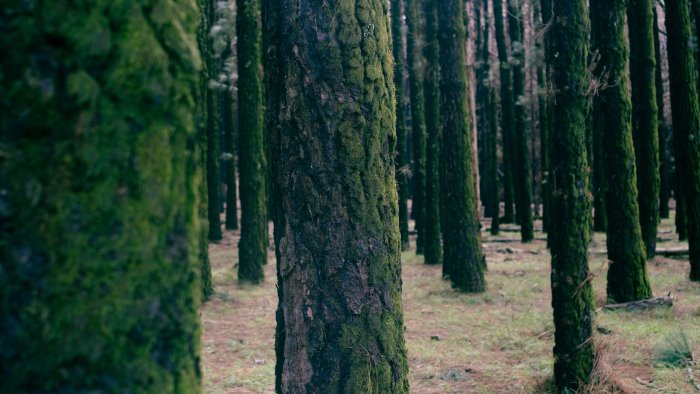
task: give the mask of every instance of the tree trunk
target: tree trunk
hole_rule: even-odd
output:
[[[656,95],[655,71],[656,67],[653,33],[654,33],[652,6],[652,0],[629,0],[628,9],[628,18],[630,45],[630,74],[632,90],[632,112],[633,133],[638,179],[640,222],[648,259],[655,255],[658,220],[659,222],[659,144]]]
[[[550,35],[552,54],[558,54],[551,57],[554,89],[556,96],[554,100],[551,148],[551,162],[554,175],[551,212],[552,300],[555,327],[554,374],[557,387],[561,390],[565,388],[575,391],[589,380],[595,357],[592,341],[592,320],[593,296],[587,258],[590,235],[591,204],[586,147],[586,119],[590,100],[586,95],[589,84],[587,65],[589,56],[588,46],[590,35],[588,0],[554,0],[553,26]]]
[[[660,179],[659,202],[659,214],[661,219],[667,219],[670,217],[669,204],[670,197],[671,157],[669,149],[670,131],[665,115],[664,88],[663,75],[662,71],[663,65],[661,53],[660,30],[656,4],[652,5],[654,29],[654,41],[656,65],[655,72],[656,100],[658,111],[657,115],[660,161],[659,171]]]
[[[275,238],[278,258],[280,303],[277,334],[277,391],[285,393],[409,393],[401,295],[401,273],[397,194],[393,159],[395,151],[395,108],[389,15],[381,2],[356,6],[353,2],[332,1],[324,8],[306,0],[271,1],[267,3],[266,20],[269,46],[267,51],[270,95],[270,115],[275,123],[271,133],[275,211]]]
[[[466,41],[464,21],[464,5],[462,0],[441,0],[438,6],[439,24],[440,72],[440,100],[442,135],[441,152],[440,181],[444,198],[443,211],[444,257],[443,266],[450,266],[449,273],[453,286],[463,292],[473,293],[485,291],[486,285],[484,274],[484,257],[481,250],[480,233],[480,223],[477,211],[476,196],[476,186],[472,164],[471,135],[469,105],[467,94],[469,90],[466,72]]]
[[[426,69],[424,86],[425,98],[425,112],[427,137],[426,184],[424,211],[425,241],[424,240],[425,264],[442,264],[442,254],[441,234],[439,166],[440,155],[439,148],[440,135],[439,70],[439,54],[438,31],[437,0],[426,0],[424,11],[426,17],[425,50]],[[449,276],[449,267],[443,267],[443,273]]]
[[[475,93],[476,98],[475,102],[477,126],[477,138],[479,142],[478,161],[483,168],[483,173],[480,177],[480,195],[484,208],[484,217],[493,218],[492,189],[492,182],[494,182],[488,169],[490,161],[489,136],[490,129],[489,120],[490,101],[489,94],[489,33],[488,0],[477,2],[474,8],[476,25],[475,27],[477,39],[476,48]]]
[[[521,229],[521,238],[523,243],[533,241],[534,235],[532,212],[532,175],[527,133],[526,116],[525,77],[525,49],[522,5],[515,1],[508,1],[508,8],[509,34],[511,41],[511,49],[512,55],[515,60],[512,68],[513,76],[514,127],[515,134],[514,147],[516,162],[515,183],[514,187],[518,196],[519,205],[518,212]]]
[[[700,111],[698,107],[698,94],[696,90],[688,87],[696,86],[695,65],[693,55],[686,43],[691,40],[690,28],[689,5],[687,0],[666,0],[666,29],[668,36],[668,45],[671,88],[671,100],[674,130],[674,137],[677,154],[676,162],[679,174],[678,184],[682,189],[683,200],[685,204],[691,268],[690,277],[691,281],[700,281]]]
[[[237,135],[235,128],[237,120],[235,113],[234,106],[238,103],[234,98],[235,93],[232,89],[222,92],[223,100],[223,105],[224,151],[227,156],[224,162],[224,168],[226,183],[226,204],[225,225],[226,229],[233,230],[237,230],[239,226],[238,222],[237,205],[236,158],[236,150],[235,143]],[[229,49],[228,54],[225,58],[232,55]]]
[[[216,87],[209,86],[210,82],[217,79],[219,72],[219,60],[215,54],[209,35],[206,51],[201,52],[206,65],[207,79],[206,105],[207,113],[206,119],[207,141],[207,153],[206,158],[207,168],[206,172],[208,201],[209,240],[218,241],[222,239],[222,235],[220,215],[221,209],[221,179],[220,158],[221,104],[219,98],[219,92]],[[216,18],[215,1],[206,0],[202,2],[207,20],[207,28],[211,29]]]
[[[200,185],[198,139],[195,122],[198,71],[201,66],[195,34],[198,17],[197,2],[177,2],[155,11],[144,1],[131,1],[116,6],[110,2],[90,2],[68,5],[54,2],[16,3],[13,11],[4,9],[2,45],[5,49],[0,66],[0,107],[0,143],[3,153],[0,162],[0,253],[2,301],[0,305],[0,393],[110,392],[197,393],[201,391],[199,306],[201,302],[199,197]]]
[[[512,86],[512,76],[509,61],[509,54],[506,42],[502,0],[493,0],[493,10],[495,27],[495,31],[500,69],[500,76],[501,122],[503,150],[504,194],[505,209],[503,223],[513,223],[515,220],[515,214],[513,209],[514,203],[514,192],[513,167],[511,161],[514,161],[515,149],[513,141],[514,125],[514,108]]]
[[[408,211],[407,203],[408,195],[408,182],[407,131],[405,115],[406,106],[404,82],[404,50],[402,34],[403,28],[403,0],[391,0],[392,45],[393,51],[395,72],[394,79],[396,94],[397,111],[396,118],[397,149],[396,158],[396,178],[398,191],[399,215],[399,225],[401,237],[402,250],[407,250],[409,246]]]
[[[425,218],[426,162],[426,129],[422,55],[421,51],[420,36],[419,8],[420,0],[406,0],[406,19],[408,27],[407,38],[407,59],[409,74],[413,150],[413,166],[412,170],[413,180],[413,193],[412,210],[415,220],[415,226],[417,231],[416,246],[417,255],[423,254],[424,250],[425,228],[424,224]]]
[[[492,178],[493,182],[491,184],[493,197],[491,201],[493,214],[490,231],[491,235],[498,235],[500,231],[500,204],[497,151],[498,139],[497,133],[498,127],[497,118],[498,116],[496,98],[496,92],[494,86],[489,86],[488,117],[489,115],[489,133],[488,138],[489,160],[487,164],[488,175]],[[483,0],[486,2],[489,0]]]
[[[597,130],[605,156],[601,158],[607,167],[603,170],[611,187],[607,191],[607,215],[608,219],[607,236],[608,259],[610,263],[607,278],[607,292],[609,302],[628,302],[651,298],[651,291],[646,268],[646,257],[639,220],[638,197],[634,150],[632,138],[632,120],[630,94],[628,88],[629,82],[627,78],[628,62],[627,58],[628,50],[625,32],[626,0],[591,0],[591,14],[593,29],[593,44],[600,57],[596,71],[596,78],[605,85],[594,100],[595,110],[595,125],[602,127]]]
[[[268,221],[265,196],[266,182],[265,172],[266,158],[263,136],[263,112],[261,50],[262,31],[260,15],[260,0],[238,0],[236,10],[236,22],[238,65],[238,75],[239,167],[241,210],[241,236],[238,247],[239,254],[238,278],[239,282],[260,283],[263,279],[263,266],[267,260]]]

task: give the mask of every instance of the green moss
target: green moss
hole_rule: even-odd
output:
[[[1,45],[14,48],[1,62],[0,85],[3,89],[0,146],[12,153],[0,160],[0,175],[5,182],[0,193],[0,249],[2,298],[0,302],[1,392],[44,392],[135,391],[191,393],[200,391],[199,344],[200,265],[199,258],[200,223],[198,217],[200,177],[197,167],[195,113],[196,76],[200,62],[196,51],[180,51],[180,43],[195,41],[189,32],[179,40],[168,39],[171,30],[196,31],[196,3],[172,2],[167,22],[157,18],[152,9],[142,2],[93,2],[67,5],[59,2],[42,4],[11,4]]]

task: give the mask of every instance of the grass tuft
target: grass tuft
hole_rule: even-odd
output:
[[[687,336],[683,330],[681,330],[666,337],[665,341],[659,349],[655,360],[655,364],[662,367],[679,368],[683,368],[692,366],[694,361],[691,344]]]

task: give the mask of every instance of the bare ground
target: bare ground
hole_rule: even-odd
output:
[[[538,241],[528,244],[519,243],[516,228],[507,226],[499,237],[482,234],[489,267],[487,292],[479,295],[461,295],[451,289],[449,283],[441,279],[441,268],[425,266],[413,250],[403,253],[404,304],[411,387],[413,393],[527,393],[551,391],[553,332],[549,278],[550,257],[541,233],[537,234]],[[274,252],[269,250],[269,264],[265,267],[266,281],[260,286],[238,286],[236,276],[238,232],[226,232],[224,241],[211,245],[210,251],[216,294],[203,308],[202,361],[206,393],[274,393],[274,335],[276,299]],[[671,259],[658,257],[647,264],[655,296],[671,293],[677,298],[672,309],[643,312],[596,312],[596,342],[600,358],[596,375],[599,383],[591,392],[664,393],[696,393],[687,370],[659,367],[654,360],[660,348],[667,344],[667,338],[683,331],[689,339],[697,357],[700,353],[700,284],[688,282],[688,258]],[[595,275],[594,283],[597,308],[605,303],[605,276],[607,264],[604,256],[592,252],[590,266]],[[676,248],[684,246],[676,241],[671,220],[665,220],[660,228],[660,248]],[[590,250],[605,249],[604,235],[596,234]],[[696,382],[700,382],[700,372],[695,372]]]

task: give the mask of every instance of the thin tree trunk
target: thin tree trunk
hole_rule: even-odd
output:
[[[654,3],[652,7],[653,14],[655,57],[657,66],[655,70],[656,99],[658,110],[658,127],[659,141],[660,163],[659,171],[660,177],[659,204],[659,214],[661,219],[668,219],[670,216],[669,206],[670,194],[671,158],[669,149],[670,131],[665,115],[664,89],[663,74],[663,65],[661,52],[660,29],[656,5]]]
[[[209,86],[210,82],[217,79],[219,72],[219,60],[215,54],[209,37],[206,49],[202,54],[207,72],[207,80],[206,104],[207,114],[206,119],[207,141],[207,153],[206,158],[207,168],[206,172],[208,201],[209,241],[218,241],[222,239],[222,235],[220,215],[221,209],[221,174],[220,161],[221,153],[220,146],[221,124],[221,103],[218,92],[215,87]],[[202,1],[207,20],[207,29],[211,28],[216,19],[215,1]]]
[[[237,207],[236,157],[236,150],[235,143],[237,135],[235,128],[237,120],[234,107],[238,102],[233,98],[235,93],[232,89],[222,92],[223,100],[223,108],[224,148],[224,152],[227,156],[223,163],[226,181],[226,204],[225,225],[226,229],[233,230],[237,230],[239,226],[238,222]],[[230,48],[226,57],[231,56]]]
[[[277,334],[277,391],[284,393],[408,393],[408,366],[403,335],[404,330],[401,295],[400,235],[398,229],[398,206],[394,167],[395,109],[389,16],[381,2],[355,6],[352,2],[331,1],[326,9],[306,0],[269,1],[265,10],[268,39],[269,105],[274,125],[271,137],[275,210],[275,241],[278,259],[280,303]],[[364,15],[367,19],[361,22],[356,15]]]

